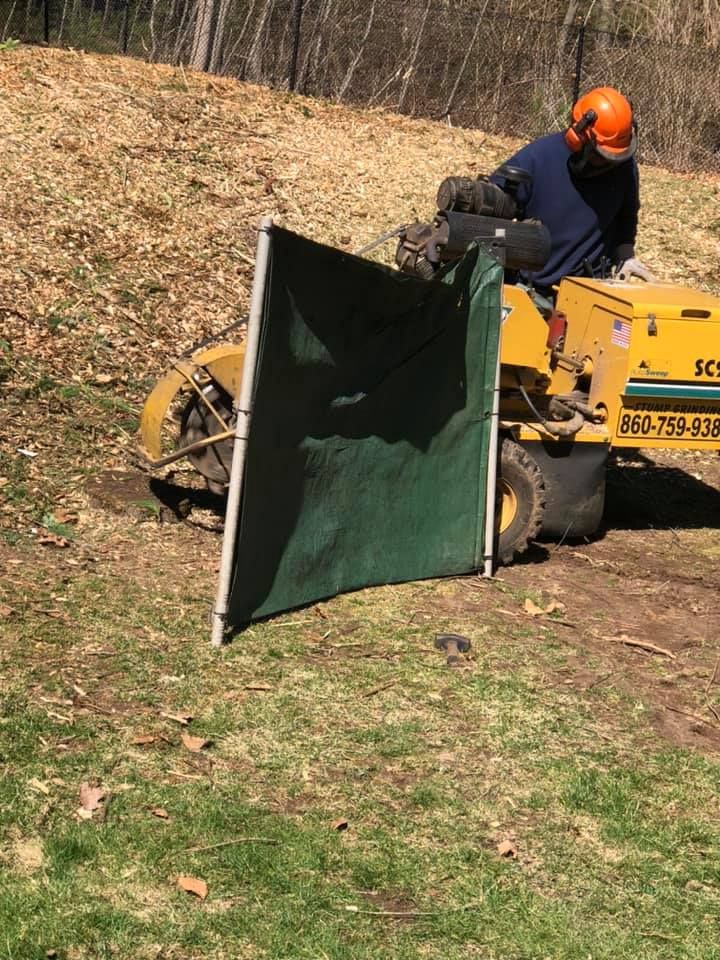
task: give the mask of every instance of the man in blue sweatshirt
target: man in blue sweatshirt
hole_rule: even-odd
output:
[[[553,288],[563,276],[598,275],[611,265],[616,267],[615,276],[625,280],[634,276],[651,281],[653,275],[634,257],[639,205],[639,186],[637,165],[635,160],[636,136],[631,105],[622,94],[609,86],[592,90],[579,99],[573,107],[571,125],[566,131],[544,136],[521,148],[506,164],[529,172],[533,181],[519,186],[517,193],[520,218],[541,220],[549,230],[552,244],[550,257],[541,271],[531,275],[520,273],[518,281],[532,286],[543,298],[554,299]],[[496,174],[489,179],[503,187],[504,178]]]

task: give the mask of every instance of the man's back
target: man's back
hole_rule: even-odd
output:
[[[542,271],[524,279],[531,280],[540,289],[550,287],[566,275],[578,275],[586,272],[585,262],[597,269],[603,257],[612,258],[617,248],[623,244],[634,243],[639,205],[637,167],[633,159],[594,176],[576,177],[571,174],[568,164],[571,152],[561,132],[542,137],[521,148],[507,163],[525,170],[532,176],[532,184],[519,187],[518,195],[523,218],[541,220],[548,228],[552,241],[551,256]],[[492,176],[492,180],[503,187],[502,177]]]

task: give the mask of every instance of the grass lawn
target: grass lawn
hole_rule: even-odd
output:
[[[520,606],[523,597],[503,584],[438,581],[365,591],[251,628],[218,655],[207,647],[207,605],[100,575],[57,580],[25,605],[16,598],[2,650],[1,781],[4,882],[0,891],[0,956],[11,958],[145,958],[467,958],[558,958],[719,957],[720,929],[719,765],[656,739],[648,725],[645,704],[602,683],[582,688],[558,682],[559,673],[574,657],[549,617],[545,629],[491,612],[498,604]],[[436,630],[461,630],[473,641],[472,656],[462,668],[450,669],[431,643]],[[81,783],[99,784],[107,794],[95,810],[79,814]],[[205,900],[178,888],[182,875],[208,884]],[[37,617],[39,602],[56,616]]]

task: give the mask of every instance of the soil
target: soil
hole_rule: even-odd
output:
[[[720,515],[720,456],[666,451],[637,451],[630,457],[618,458],[610,465],[603,531],[589,543],[539,545],[519,564],[498,573],[509,584],[530,592],[557,597],[567,606],[556,632],[578,652],[577,667],[557,673],[553,681],[587,690],[598,684],[612,684],[619,692],[642,699],[650,711],[649,721],[659,736],[675,744],[707,751],[720,750],[720,712],[713,698],[720,684],[720,642],[717,598],[720,587],[720,568],[717,526]],[[651,645],[672,655],[626,644],[625,640]],[[593,670],[587,670],[587,659],[592,658]]]
[[[528,618],[550,631],[577,655],[570,666],[544,668],[544,681],[549,688],[568,686],[587,692],[600,685],[613,687],[621,694],[640,698],[647,708],[644,720],[661,740],[703,752],[720,751],[720,711],[713,696],[720,690],[720,643],[717,598],[720,588],[720,548],[715,527],[720,517],[720,455],[664,451],[637,451],[614,458],[610,464],[604,525],[597,537],[577,543],[537,543],[520,563],[497,570],[498,577],[511,589],[560,600],[566,610],[534,619],[503,594],[491,594],[477,581],[462,581],[470,587],[452,599],[428,601],[428,610],[413,608],[414,618],[434,617],[438,609],[494,613],[514,628]],[[117,562],[126,573],[149,572],[149,557],[156,557],[156,573],[170,579],[182,576],[184,559],[191,555],[206,570],[216,569],[220,553],[223,500],[188,482],[157,481],[144,474],[109,471],[91,481],[91,499],[101,511],[111,511],[115,524],[138,523],[137,503],[156,502],[153,520],[142,525],[144,536],[133,548],[127,544]],[[373,655],[373,651],[355,645],[326,649],[322,643],[309,659],[319,665],[341,658]],[[148,549],[149,540],[169,541],[170,549]],[[165,526],[167,516],[175,522],[171,530]],[[212,602],[212,586],[208,582],[208,603]],[[178,524],[178,503],[185,515]]]

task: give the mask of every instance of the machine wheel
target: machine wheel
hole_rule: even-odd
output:
[[[498,539],[497,554],[498,564],[508,565],[527,550],[530,542],[536,538],[541,528],[545,506],[545,488],[542,473],[535,460],[516,442],[505,437],[502,443],[498,481],[496,510]]]
[[[188,455],[188,459],[199,473],[205,478],[209,490],[214,493],[223,493],[229,481],[232,458],[232,441],[228,439],[206,447],[201,451]],[[179,446],[185,446],[218,433],[222,429],[209,408],[197,395],[193,395],[182,411]],[[214,383],[205,387],[203,392],[231,429],[236,421],[232,411],[232,401],[229,395]]]

